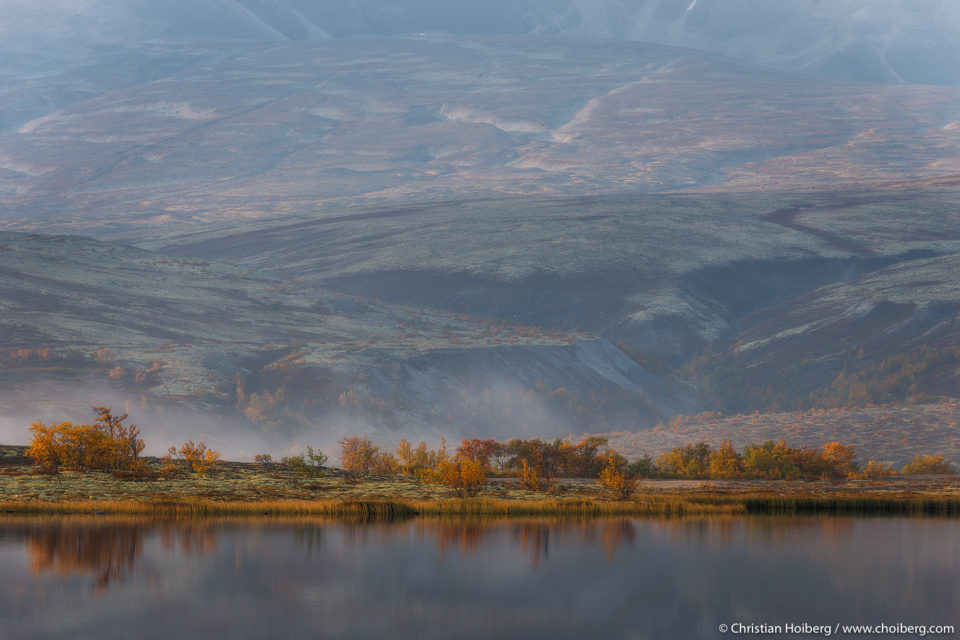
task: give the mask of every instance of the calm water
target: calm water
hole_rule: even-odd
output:
[[[7,638],[483,638],[696,638],[747,637],[717,632],[720,623],[891,623],[960,625],[960,520],[810,517],[592,521],[587,523],[531,522],[460,523],[423,521],[383,524],[313,523],[309,524],[188,522],[174,523],[116,519],[0,520],[0,637]]]

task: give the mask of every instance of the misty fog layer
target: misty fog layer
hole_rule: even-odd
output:
[[[951,0],[793,0],[784,3],[759,0],[497,0],[479,3],[462,0],[361,0],[349,3],[330,0],[285,0],[270,3],[257,0],[128,0],[124,2],[57,0],[3,0],[0,4],[0,37],[6,46],[38,49],[95,49],[95,44],[153,40],[263,40],[277,42],[361,36],[436,34],[540,34],[643,41],[694,48],[757,64],[832,78],[888,82],[957,83],[960,76],[960,6]]]

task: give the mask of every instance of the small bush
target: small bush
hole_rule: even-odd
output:
[[[630,475],[643,478],[648,478],[653,476],[656,470],[651,456],[645,454],[638,458],[634,463],[630,463],[626,468],[626,472]]]
[[[217,467],[221,456],[218,451],[208,448],[204,442],[195,443],[188,439],[178,451],[175,447],[170,447],[166,456],[164,456],[162,472],[168,476],[174,460],[178,460],[199,475],[206,475]]]
[[[294,456],[285,457],[281,460],[281,464],[291,469],[297,474],[312,477],[318,477],[324,474],[324,466],[328,461],[328,457],[319,450],[315,451],[312,447],[307,446],[306,451]]]
[[[371,467],[369,471],[371,473],[383,475],[390,475],[400,473],[400,467],[394,455],[388,452],[379,452],[373,458]]]
[[[637,489],[639,484],[639,478],[636,476],[630,476],[618,469],[612,460],[600,473],[597,483],[611,492],[614,497],[619,500],[628,500]]]
[[[909,463],[903,469],[903,473],[909,475],[932,474],[956,474],[958,470],[945,461],[943,456],[922,456],[918,455]]]
[[[268,453],[263,453],[254,455],[254,463],[264,467],[270,467],[273,463],[272,455]]]
[[[857,472],[851,475],[852,478],[859,479],[866,479],[887,477],[896,474],[896,471],[888,464],[881,463],[875,460],[871,460]]]
[[[553,484],[551,479],[543,473],[538,466],[529,464],[526,460],[521,460],[521,468],[518,475],[521,485],[530,490],[535,491],[543,491],[549,489]]]
[[[440,482],[444,485],[455,489],[458,495],[469,497],[476,496],[485,484],[486,474],[483,464],[477,460],[469,459],[460,459],[441,463],[437,472]]]

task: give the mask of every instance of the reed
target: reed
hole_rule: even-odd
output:
[[[397,519],[416,515],[415,511],[406,502],[385,500],[329,500],[311,501],[289,500],[238,502],[197,499],[186,499],[175,501],[167,500],[161,501],[120,500],[116,501],[58,501],[0,502],[0,512],[8,514],[85,514],[108,515],[145,515],[169,518],[312,516],[337,516],[366,519]]]
[[[747,497],[742,499],[746,513],[766,513],[789,514],[814,513],[869,514],[955,516],[960,515],[960,498],[928,496],[924,497],[910,496],[830,496],[800,497],[779,496],[775,497]]]
[[[494,516],[500,517],[533,516],[578,517],[673,515],[694,515],[743,512],[742,506],[735,501],[701,501],[662,497],[653,497],[630,501],[616,501],[585,499],[563,500],[558,499],[522,500],[479,498],[447,499],[407,501],[401,500],[321,500],[317,501],[283,500],[237,502],[194,499],[152,501],[130,500],[106,501],[56,501],[0,502],[0,511],[9,514],[59,514],[146,515],[170,518],[316,516],[332,516],[384,520],[402,519],[418,516],[442,516],[461,517]]]
[[[0,514],[78,514],[151,516],[161,518],[266,518],[323,516],[356,520],[399,520],[421,516],[461,518],[488,517],[504,518],[534,516],[568,518],[585,518],[615,516],[662,517],[713,515],[830,513],[841,514],[881,514],[923,516],[960,516],[960,497],[897,495],[893,496],[815,495],[790,496],[774,495],[661,495],[645,495],[629,501],[594,499],[541,499],[471,498],[420,500],[381,499],[368,500],[350,499],[308,500],[222,501],[199,498],[177,500],[55,501],[0,501]]]

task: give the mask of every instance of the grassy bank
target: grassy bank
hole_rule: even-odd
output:
[[[631,501],[579,500],[517,500],[480,498],[412,501],[391,500],[243,501],[217,501],[201,499],[174,501],[150,501],[124,500],[0,502],[0,512],[7,514],[64,514],[143,515],[163,517],[220,517],[335,516],[376,519],[399,519],[422,516],[481,517],[545,516],[572,517],[724,514],[744,513],[743,504],[727,501],[707,502],[670,498],[654,498]]]
[[[861,514],[960,516],[960,498],[900,496],[875,497],[841,496],[646,496],[628,501],[589,499],[560,500],[556,499],[518,500],[484,498],[410,501],[383,499],[379,500],[253,501],[218,501],[206,499],[187,499],[178,501],[106,500],[70,501],[0,501],[0,514],[79,514],[152,516],[165,518],[232,517],[260,518],[325,516],[355,519],[392,520],[423,516],[460,517],[510,517],[533,516],[568,517],[721,515],[756,514]]]

